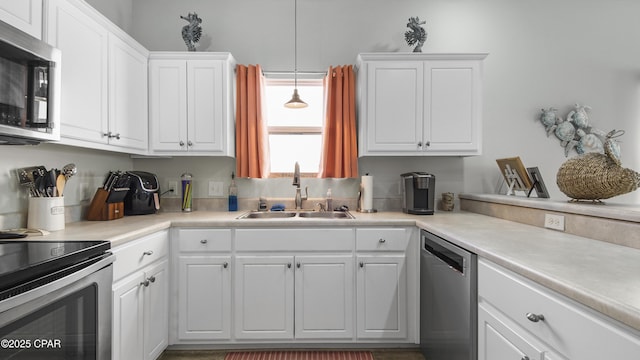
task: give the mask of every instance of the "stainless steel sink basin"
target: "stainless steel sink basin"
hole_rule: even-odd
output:
[[[333,211],[307,211],[303,210],[301,211],[251,211],[237,217],[237,219],[282,219],[298,217],[303,218],[334,219],[354,219],[354,216],[347,212]]]
[[[354,218],[350,213],[337,211],[327,211],[323,212],[313,211],[308,211],[304,212],[299,212],[298,215],[299,217],[308,218],[314,218],[335,219],[352,219]]]
[[[264,219],[285,218],[291,218],[296,216],[297,212],[285,211],[257,211],[255,212],[249,212],[242,215],[237,218],[240,219]]]

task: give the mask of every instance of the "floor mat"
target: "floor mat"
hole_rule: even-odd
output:
[[[367,351],[252,351],[248,352],[230,352],[225,355],[225,360],[373,360],[373,356],[371,352]]]

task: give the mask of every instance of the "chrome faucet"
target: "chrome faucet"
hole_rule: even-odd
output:
[[[302,201],[308,199],[308,188],[309,187],[305,186],[305,194],[304,198],[301,194],[300,183],[300,171],[298,162],[296,162],[294,172],[292,186],[296,186],[295,203],[295,209],[302,209]]]

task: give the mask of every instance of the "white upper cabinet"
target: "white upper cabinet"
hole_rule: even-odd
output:
[[[442,54],[371,53],[358,55],[358,98],[359,156],[447,155],[451,156],[470,155],[479,155],[481,151],[482,85],[482,62],[487,54]]]
[[[230,53],[224,53],[151,52],[149,67],[150,126],[150,153],[165,155],[207,155],[234,156],[234,105],[233,86],[235,62]]]
[[[15,27],[36,38],[41,39],[42,37],[42,0],[0,0],[0,20]]]
[[[48,0],[46,9],[47,27],[45,33],[45,40],[62,51],[61,70],[62,74],[61,89],[61,143],[70,145],[137,154],[146,154],[148,149],[147,50],[84,2],[76,0]]]

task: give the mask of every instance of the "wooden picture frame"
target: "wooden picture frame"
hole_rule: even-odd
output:
[[[509,188],[507,195],[513,195],[513,191],[520,191],[529,192],[533,185],[527,171],[519,157],[512,157],[510,158],[497,159],[496,161],[503,177]]]

